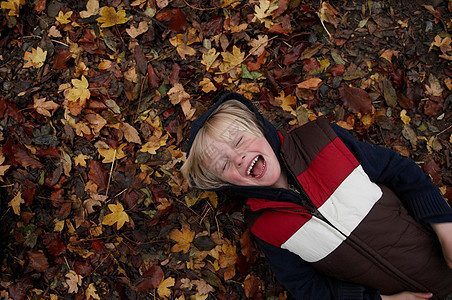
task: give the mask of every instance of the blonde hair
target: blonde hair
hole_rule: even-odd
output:
[[[228,100],[215,109],[198,132],[194,140],[188,157],[181,169],[182,174],[190,186],[194,186],[201,189],[216,189],[230,184],[221,179],[212,172],[209,168],[207,160],[212,159],[216,149],[214,144],[207,145],[207,137],[222,141],[230,141],[234,139],[234,135],[239,131],[243,131],[248,132],[256,136],[263,136],[263,131],[254,113],[249,110],[244,104],[236,100]],[[226,130],[222,124],[228,124]]]

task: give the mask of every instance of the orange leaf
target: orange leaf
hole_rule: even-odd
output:
[[[170,239],[174,240],[178,244],[176,244],[171,248],[171,252],[179,252],[181,251],[186,254],[191,247],[191,244],[194,238],[195,233],[193,232],[188,228],[183,227],[181,231],[177,229],[172,230],[169,235]]]

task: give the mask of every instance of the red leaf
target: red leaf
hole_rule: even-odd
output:
[[[207,36],[210,35],[217,35],[221,33],[222,32],[224,20],[222,16],[218,15],[213,15],[207,23],[205,27],[206,28],[205,32]]]
[[[251,233],[249,229],[247,229],[242,235],[241,239],[240,237],[241,252],[246,258],[250,263],[254,263],[256,261],[258,253],[252,242]]]
[[[149,69],[147,71],[148,79],[151,88],[158,88],[160,85],[160,80],[158,76],[156,74],[152,65],[150,63],[147,68]]]
[[[433,183],[437,185],[441,185],[442,183],[442,175],[441,168],[430,155],[424,160],[424,164],[422,166],[423,171],[431,176]]]
[[[424,113],[429,116],[433,116],[437,115],[442,108],[443,106],[441,102],[439,101],[434,101],[433,97],[431,97],[425,102],[424,109]]]
[[[100,162],[94,160],[90,160],[89,167],[89,171],[88,175],[89,179],[93,181],[101,190],[106,189],[108,182],[108,172],[103,166]]]
[[[147,279],[138,283],[136,287],[139,292],[147,291],[158,288],[159,285],[163,279],[164,274],[160,266],[156,265],[152,265],[141,277],[146,277]]]
[[[304,59],[303,62],[303,67],[302,71],[305,75],[314,69],[319,68],[320,66],[319,62],[314,58],[309,58],[311,59]]]
[[[345,73],[345,66],[343,65],[337,64],[330,67],[329,70],[333,76],[339,76]]]
[[[72,54],[69,49],[62,49],[60,50],[59,50],[53,62],[53,68],[57,70],[59,70],[66,69],[68,66],[66,64],[68,60],[72,58]]]
[[[158,13],[155,18],[160,21],[167,21],[169,26],[173,31],[177,32],[181,32],[185,30],[187,26],[187,23],[186,18],[184,14],[180,9],[176,8],[177,9],[174,9]]]
[[[29,262],[28,266],[34,270],[38,272],[43,272],[47,270],[49,266],[48,260],[47,259],[44,253],[36,251],[30,251],[26,254],[28,254],[28,258]]]
[[[8,291],[11,297],[15,300],[21,300],[25,299],[26,293],[34,286],[28,278],[24,279],[22,279],[14,284],[9,286],[8,287]]]
[[[264,62],[265,56],[265,55],[269,52],[265,51],[255,60],[257,61],[254,62],[250,59],[246,61],[246,64],[249,71],[254,71],[259,70]]]
[[[26,206],[30,206],[32,204],[34,197],[34,196],[36,189],[34,188],[30,188],[25,190],[24,190],[22,194],[22,198],[25,200],[25,204]]]
[[[179,75],[181,68],[176,62],[173,66],[173,69],[169,77],[170,81],[170,84],[173,85],[179,82]]]
[[[78,274],[84,276],[90,275],[93,271],[94,270],[90,263],[89,262],[85,260],[86,261],[76,261],[74,265],[74,271]]]
[[[104,242],[101,240],[93,240],[91,244],[91,248],[96,251],[101,251],[105,249]]]
[[[404,94],[400,93],[397,94],[398,100],[398,102],[401,107],[407,109],[411,109],[415,106],[413,101],[408,97]]]
[[[339,90],[340,95],[344,103],[345,107],[354,113],[359,113],[366,114],[371,112],[372,108],[371,99],[367,92],[359,88],[355,87],[350,87],[344,84]]]
[[[9,156],[10,156],[11,164],[12,162],[15,166],[19,164],[24,167],[29,167],[38,169],[45,166],[36,159],[31,156],[19,145],[14,143],[12,140],[8,139],[3,148],[3,153]]]
[[[59,234],[55,232],[51,232],[53,233],[48,233],[44,234],[43,238],[43,242],[50,254],[54,256],[58,256],[63,254],[66,253],[66,245],[62,242]]]

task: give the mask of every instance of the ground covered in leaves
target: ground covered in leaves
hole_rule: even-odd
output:
[[[360,139],[383,145],[415,160],[451,200],[452,175],[451,171],[452,69],[451,22],[452,1],[373,1],[355,0],[334,2],[291,0],[210,1],[188,0],[111,0],[107,1],[3,0],[0,14],[0,136],[1,264],[0,297],[7,299],[285,299],[290,296],[275,281],[262,255],[256,250],[244,225],[241,203],[228,201],[214,194],[189,189],[178,171],[185,158],[186,143],[191,122],[211,105],[218,96],[230,91],[242,93],[256,104],[267,118],[280,128],[295,127],[322,115],[348,129]]]

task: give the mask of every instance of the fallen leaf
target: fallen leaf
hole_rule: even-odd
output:
[[[366,114],[372,112],[372,106],[371,99],[368,93],[360,88],[354,87],[350,87],[345,84],[339,89],[339,93],[346,108],[347,108],[353,112],[356,113]]]
[[[25,202],[22,198],[22,193],[19,191],[16,195],[8,204],[8,206],[12,207],[14,212],[16,215],[20,215],[20,204]]]
[[[81,80],[76,79],[72,79],[71,82],[74,87],[74,88],[70,89],[67,98],[70,101],[76,102],[78,101],[82,107],[83,107],[86,102],[87,99],[89,99],[91,94],[88,88],[89,84],[85,76],[82,76]]]
[[[96,300],[100,300],[100,298],[97,292],[97,290],[94,284],[95,283],[90,283],[88,287],[85,291],[85,294],[86,300],[90,300],[91,297]]]
[[[129,142],[134,143],[141,144],[141,139],[140,139],[138,131],[131,125],[125,122],[122,122],[120,125],[120,130],[123,131],[125,139]]]
[[[411,120],[411,119],[408,115],[407,117],[407,112],[404,108],[400,113],[400,115],[401,119],[404,124],[409,124]]]
[[[176,47],[176,51],[177,51],[181,58],[185,60],[187,55],[191,55],[191,56],[196,54],[196,50],[186,44],[183,39],[183,34],[179,34],[174,37],[169,39],[170,43],[175,47]]]
[[[170,232],[169,237],[177,243],[171,247],[171,252],[179,252],[181,251],[186,254],[191,247],[194,237],[195,233],[190,230],[189,228],[184,227],[183,226],[182,231],[178,229],[174,229]]]
[[[148,23],[144,21],[143,21],[139,23],[138,27],[134,27],[133,24],[130,28],[126,29],[126,32],[133,38],[135,38],[140,35],[148,31]]]
[[[260,56],[264,53],[266,46],[267,48],[268,42],[269,40],[267,35],[260,35],[259,34],[258,39],[253,39],[247,44],[253,48],[250,51],[253,55]]]
[[[80,13],[80,17],[85,18],[87,18],[94,15],[97,15],[99,11],[99,1],[97,0],[88,0],[87,4],[86,5],[86,11],[81,11]]]
[[[38,113],[48,117],[51,117],[54,110],[55,111],[59,106],[60,105],[52,101],[46,101],[46,98],[41,98],[37,99],[34,99],[34,107]],[[52,113],[50,112],[51,110],[52,112]]]
[[[101,27],[104,28],[122,24],[126,23],[129,19],[126,17],[126,13],[125,10],[121,10],[117,11],[114,7],[110,7],[104,6],[100,11],[100,13],[101,17],[97,18],[97,22],[101,23]]]
[[[284,91],[281,91],[278,97],[275,97],[275,101],[279,104],[283,110],[291,112],[292,110],[293,112],[293,106],[296,105],[297,101],[297,99],[295,96],[291,95],[285,95]]]
[[[88,157],[90,156],[85,155],[81,153],[82,154],[77,155],[74,159],[74,164],[75,166],[79,165],[83,167],[86,167],[86,159],[90,158]]]
[[[72,21],[70,19],[73,13],[72,11],[67,11],[69,12],[64,13],[61,11],[59,11],[59,14],[55,18],[58,23],[62,25],[68,24]]]
[[[218,54],[215,48],[211,48],[208,52],[204,53],[203,52],[201,63],[206,66],[206,70],[209,71],[209,70],[212,66],[220,54],[219,52]]]
[[[326,22],[333,25],[335,27],[337,27],[340,21],[340,19],[338,16],[338,11],[327,2],[322,1],[320,10],[317,13],[322,23]]]
[[[165,297],[163,298],[170,297],[171,293],[171,291],[169,288],[174,286],[175,282],[175,279],[171,277],[168,278],[163,280],[160,284],[157,290],[158,293],[160,297]]]
[[[37,47],[37,49],[32,48],[32,52],[25,52],[24,56],[24,60],[28,62],[22,67],[27,68],[31,67],[38,68],[39,68],[43,66],[46,59],[47,51],[43,51],[43,49],[39,47]]]
[[[385,59],[391,63],[392,63],[392,58],[394,55],[397,56],[399,52],[400,51],[397,51],[388,49],[386,50],[379,56]]]
[[[382,80],[383,90],[383,94],[386,104],[390,107],[395,107],[397,104],[397,94],[392,84],[388,79],[384,78]]]
[[[1,9],[9,10],[8,15],[9,16],[15,17],[19,17],[19,14],[20,6],[25,4],[25,0],[9,0],[7,1],[2,1],[1,4]]]
[[[82,276],[78,275],[75,271],[71,270],[66,275],[66,282],[69,288],[68,291],[68,293],[77,293],[78,291],[78,287],[82,285]]]
[[[127,154],[123,152],[123,148],[128,144],[122,143],[119,147],[115,149],[110,147],[111,148],[105,149],[99,148],[98,151],[100,155],[104,157],[104,158],[101,163],[111,163],[114,161],[119,160],[127,156]]]
[[[168,10],[160,12],[156,15],[156,19],[159,21],[167,21],[169,26],[173,31],[177,32],[181,32],[186,30],[187,26],[187,21],[185,15],[179,8],[175,8],[175,9]]]
[[[278,6],[274,2],[272,3],[268,0],[259,0],[259,4],[254,7],[255,12],[253,22],[257,19],[261,21],[264,25],[266,28],[270,28],[274,24],[272,20],[271,21],[272,12],[278,9]]]
[[[221,54],[223,58],[223,63],[226,64],[227,67],[234,67],[239,65],[244,61],[245,53],[242,53],[240,49],[234,45],[233,48],[232,53],[230,52],[222,52]]]
[[[112,212],[104,217],[102,224],[105,225],[111,226],[116,223],[117,225],[117,230],[118,230],[124,226],[125,222],[129,222],[129,217],[125,211],[123,205],[119,202],[116,204],[109,204],[108,207]]]
[[[439,81],[433,74],[430,74],[428,79],[428,83],[426,84],[425,85],[426,94],[429,95],[436,97],[441,97],[443,90]]]
[[[314,77],[313,77],[298,84],[297,87],[300,88],[313,90],[317,90],[322,84],[322,80],[320,78]]]
[[[28,255],[29,267],[38,272],[44,272],[49,268],[49,264],[47,258],[43,252],[41,251],[31,251],[27,252]]]

